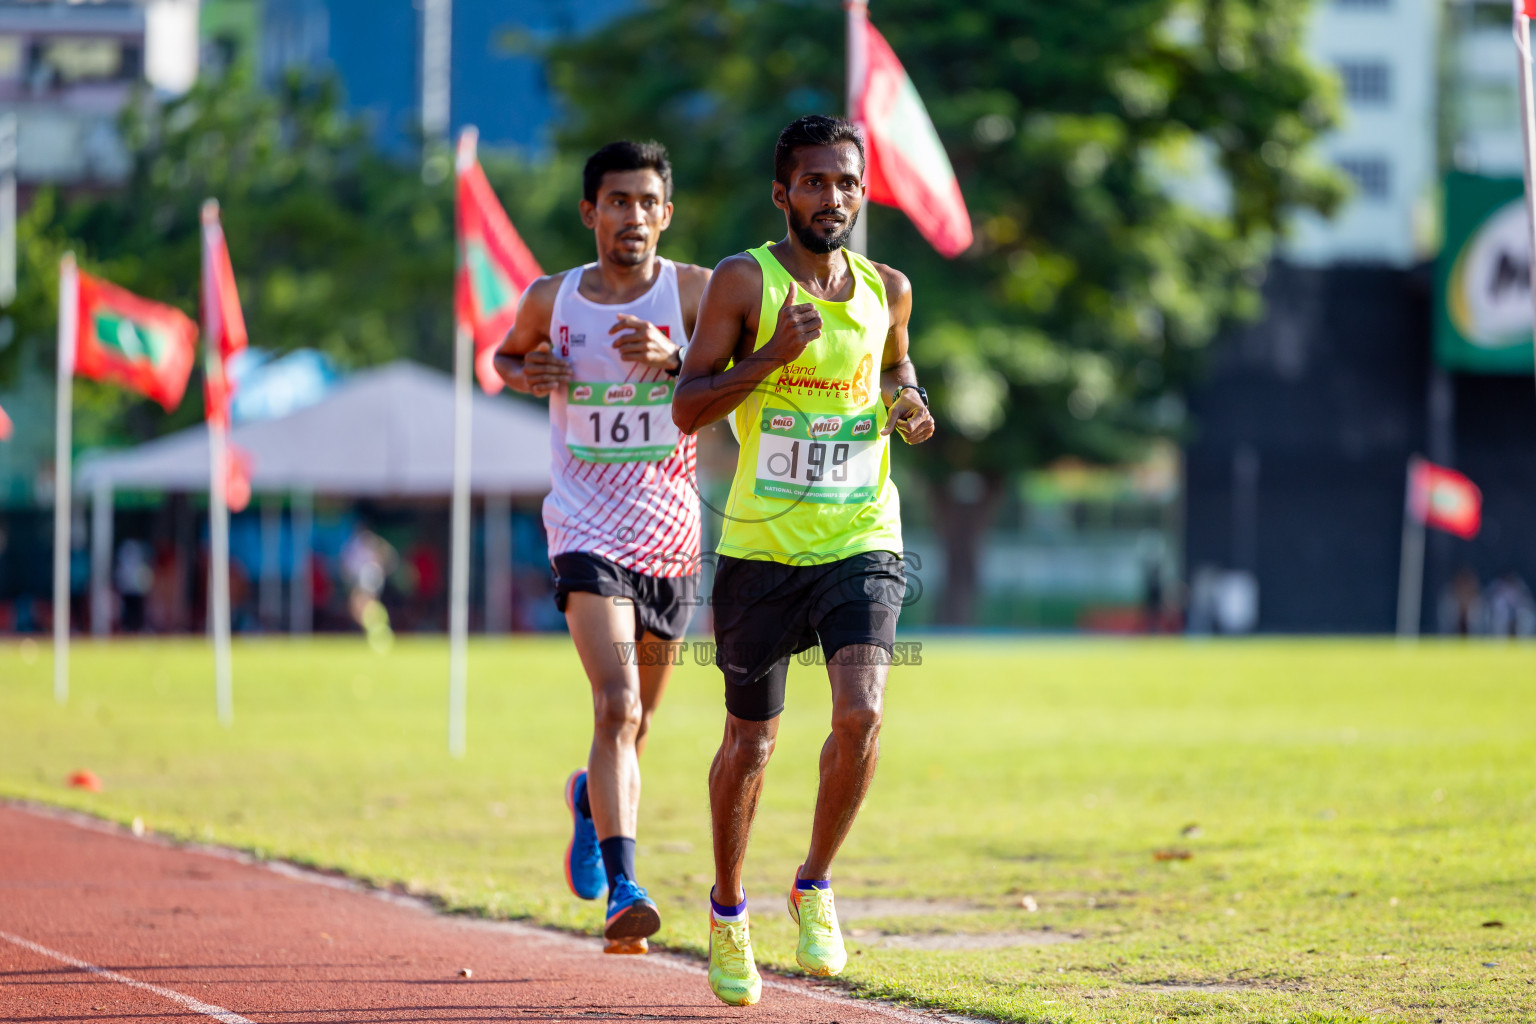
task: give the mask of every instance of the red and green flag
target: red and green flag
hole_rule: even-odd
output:
[[[517,308],[524,290],[544,272],[519,236],[485,176],[475,152],[476,136],[468,129],[460,138],[457,168],[457,224],[458,258],[455,301],[456,327],[473,335],[476,375],[486,393],[498,392],[504,386],[493,365],[494,354],[514,324]]]
[[[218,367],[205,367],[205,405],[207,418],[216,420],[226,428],[229,424],[229,406],[234,390],[228,367],[229,359],[247,346],[247,333],[226,240],[220,222],[217,202],[210,200],[203,207],[202,315],[204,334],[212,343],[208,356],[209,361],[217,359]]]
[[[3,408],[0,408],[0,441],[10,441],[13,431],[13,424]]]
[[[1460,472],[1420,459],[1415,459],[1410,467],[1409,512],[1417,521],[1466,539],[1473,539],[1480,532],[1482,496],[1480,489]]]
[[[229,367],[230,358],[247,347],[248,339],[231,259],[219,216],[218,202],[210,199],[204,205],[202,214],[203,230],[202,314],[204,335],[210,342],[205,357],[209,364],[205,368],[205,407],[207,419],[218,429],[227,431],[231,423],[230,406],[235,390]],[[251,456],[229,441],[226,449],[225,472],[225,497],[229,510],[238,513],[248,506],[251,496]]]
[[[77,298],[72,367],[76,375],[115,383],[154,400],[168,411],[175,410],[183,397],[195,357],[197,326],[188,316],[173,307],[145,299],[77,269]]]
[[[865,135],[867,199],[902,209],[923,236],[941,254],[952,259],[968,248],[974,239],[970,217],[947,154],[919,94],[891,47],[869,20],[864,2],[848,3],[848,94],[852,119],[862,127]]]

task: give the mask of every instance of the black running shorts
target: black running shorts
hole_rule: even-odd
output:
[[[783,712],[789,661],[793,655],[820,645],[828,662],[843,647],[869,644],[891,654],[906,584],[904,563],[892,552],[874,551],[818,565],[789,565],[775,561],[719,556],[712,599],[716,645],[716,663],[725,675],[726,710],[738,718],[754,721],[771,720]]]
[[[551,560],[555,578],[555,602],[561,613],[565,612],[569,593],[586,592],[604,596],[628,599],[636,610],[636,640],[648,632],[663,640],[676,641],[682,639],[698,600],[698,573],[675,577],[651,576],[627,569],[608,559],[584,551],[555,555]]]

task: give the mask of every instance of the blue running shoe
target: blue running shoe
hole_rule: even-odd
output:
[[[579,810],[578,803],[587,786],[587,769],[581,768],[568,778],[565,788],[565,799],[573,820],[573,833],[565,858],[565,873],[571,892],[581,899],[592,900],[599,898],[607,888],[606,875],[593,820]]]
[[[609,898],[604,937],[609,940],[631,940],[642,939],[655,933],[660,927],[659,913],[655,904],[649,898],[646,890],[627,878],[621,876]]]

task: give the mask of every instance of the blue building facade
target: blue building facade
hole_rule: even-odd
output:
[[[381,145],[393,151],[410,148],[419,124],[421,11],[411,0],[267,0],[263,16],[261,55],[263,77],[272,82],[293,67],[334,71],[345,88],[348,107],[368,119]],[[468,123],[478,126],[485,144],[543,148],[558,112],[539,53],[543,44],[562,35],[589,31],[636,5],[636,0],[453,0],[451,125],[455,131]]]

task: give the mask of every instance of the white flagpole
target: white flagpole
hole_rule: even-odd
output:
[[[57,336],[58,348],[57,359],[53,609],[54,629],[54,697],[60,705],[67,703],[69,689],[70,595],[72,464],[72,396],[78,311],[78,275],[74,256],[71,251],[63,256],[60,266]]]
[[[862,127],[857,106],[864,84],[867,68],[865,48],[864,25],[868,16],[866,0],[847,0],[844,4],[846,15],[846,90],[847,116]],[[851,234],[847,248],[862,254],[867,254],[867,219],[871,205],[866,198]]]
[[[1529,265],[1529,271],[1532,290],[1533,316],[1536,316],[1536,190],[1532,187],[1536,179],[1536,115],[1536,89],[1533,84],[1530,19],[1525,10],[1524,0],[1513,0],[1514,32],[1518,60],[1523,162],[1528,228],[1528,236],[1532,244],[1532,258]]]
[[[217,714],[220,723],[226,727],[232,726],[234,717],[232,679],[228,514],[226,487],[228,459],[226,425],[223,417],[210,415],[208,419],[210,444],[210,572],[208,605],[214,649]],[[202,207],[203,239],[203,321],[205,372],[212,385],[208,391],[216,395],[225,395],[223,360],[218,349],[219,313],[210,247],[210,234],[218,228],[219,207],[216,200],[208,199]]]
[[[467,641],[468,631],[470,500],[472,381],[474,354],[474,338],[455,318],[455,350],[454,369],[455,409],[451,521],[450,642],[448,726],[448,746],[451,757],[463,758],[467,745]],[[476,158],[477,132],[472,126],[461,132],[455,168],[460,175],[472,167]]]

